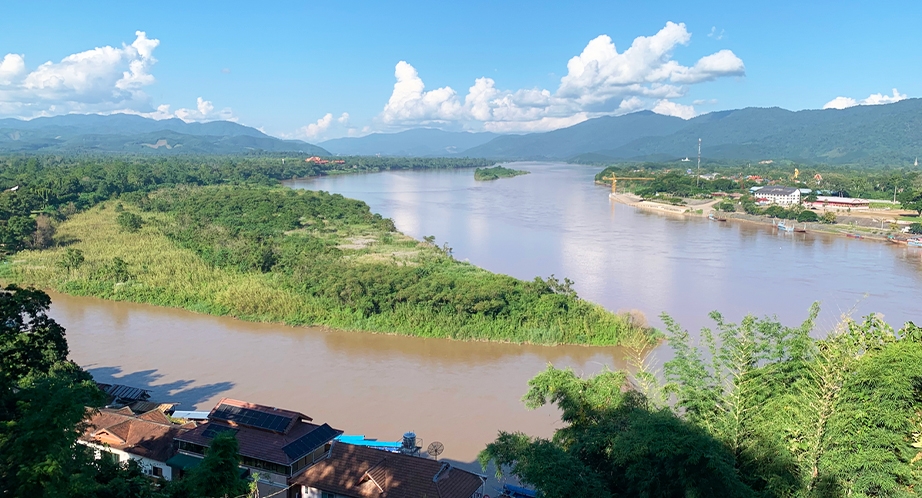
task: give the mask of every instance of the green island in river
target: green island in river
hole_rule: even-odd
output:
[[[489,181],[504,178],[509,178],[517,176],[529,174],[529,171],[510,169],[499,165],[492,167],[476,168],[474,175],[476,181]]]
[[[526,281],[490,272],[453,258],[448,248],[410,238],[396,230],[392,221],[372,213],[364,202],[324,192],[290,190],[266,180],[259,184],[231,176],[254,165],[233,161],[200,170],[190,164],[137,161],[119,165],[85,163],[80,167],[39,169],[39,177],[65,172],[75,176],[49,182],[60,191],[50,198],[41,214],[32,219],[34,230],[0,268],[0,280],[54,290],[68,294],[155,304],[244,319],[440,338],[544,344],[616,345],[649,343],[656,334],[633,315],[613,313],[577,297],[570,281],[551,278]],[[32,188],[0,194],[0,210],[19,206]],[[258,168],[262,178],[286,176],[270,168]],[[111,175],[134,181],[117,187]],[[42,226],[53,226],[52,234],[38,237]],[[7,228],[6,248],[17,244]],[[12,216],[8,228],[26,222]],[[186,181],[166,180],[171,174]],[[116,187],[122,191],[100,195]]]

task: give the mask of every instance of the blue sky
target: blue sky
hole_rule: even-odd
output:
[[[317,141],[327,138],[423,126],[480,131],[515,132],[550,129],[597,116],[646,109],[687,117],[716,110],[753,106],[778,106],[794,110],[890,101],[922,94],[921,1],[881,5],[870,2],[714,2],[346,2],[75,2],[5,2],[0,12],[0,116],[28,117],[71,112],[134,112],[158,118],[177,116],[187,120],[233,119],[275,135]]]

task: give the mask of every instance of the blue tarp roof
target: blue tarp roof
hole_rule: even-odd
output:
[[[337,440],[352,445],[376,448],[385,448],[398,449],[402,446],[402,442],[398,441],[394,442],[388,441],[379,441],[375,439],[369,439],[362,435],[341,435],[335,439]]]

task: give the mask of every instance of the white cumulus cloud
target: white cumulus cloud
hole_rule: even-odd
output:
[[[653,112],[664,115],[678,117],[684,119],[689,119],[695,116],[696,114],[694,107],[689,105],[684,105],[663,99],[658,101],[657,102],[652,109]]]
[[[900,94],[896,88],[894,88],[891,95],[887,95],[879,93],[870,95],[867,98],[859,100],[853,98],[840,96],[826,103],[822,109],[843,109],[860,105],[878,105],[898,102],[907,98],[907,94]]]
[[[745,64],[731,50],[722,50],[699,59],[691,66],[682,65],[672,57],[675,49],[690,42],[691,36],[684,24],[669,22],[655,35],[636,37],[629,48],[620,53],[609,35],[601,35],[589,41],[580,54],[567,61],[567,73],[554,91],[539,88],[512,90],[499,89],[491,77],[478,78],[463,97],[449,86],[427,90],[417,70],[406,61],[400,61],[395,68],[396,82],[391,96],[378,118],[385,126],[396,127],[445,124],[468,129],[482,129],[507,132],[548,130],[571,125],[593,117],[625,113],[646,109],[687,119],[695,115],[694,107],[677,103],[672,100],[686,96],[692,85],[727,77],[745,75]]]
[[[459,102],[455,91],[449,87],[439,88],[425,92],[425,86],[414,67],[405,61],[400,61],[395,68],[396,81],[392,94],[381,115],[383,122],[387,124],[411,122],[424,124],[432,122],[453,120],[460,117],[461,106]]]
[[[26,69],[25,56],[18,54],[6,54],[0,63],[0,113],[25,117],[73,112],[104,112],[122,108],[139,110],[151,107],[143,88],[154,83],[155,79],[149,70],[156,62],[153,53],[160,42],[156,39],[148,38],[145,32],[137,31],[133,42],[120,47],[104,46],[72,54],[57,62],[47,61],[30,71]]]
[[[170,105],[166,104],[159,105],[154,111],[148,112],[142,112],[127,108],[104,113],[107,114],[118,114],[118,113],[139,115],[143,117],[159,120],[175,118],[178,118],[186,122],[203,122],[221,120],[236,122],[238,120],[230,108],[225,108],[217,110],[212,102],[198,96],[195,109],[186,108],[182,108],[172,111]]]
[[[332,113],[327,113],[315,122],[299,128],[292,133],[282,134],[282,138],[293,139],[304,139],[311,140],[327,138],[327,133],[336,126],[345,127],[349,124],[349,114],[344,112],[336,119]],[[352,134],[353,128],[346,128],[346,134]]]

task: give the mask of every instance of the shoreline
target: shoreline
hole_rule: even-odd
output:
[[[712,212],[717,213],[710,207],[721,201],[717,200],[697,206],[677,206],[641,200],[643,199],[632,194],[612,194],[608,195],[611,201],[639,209],[656,212],[661,214],[705,218]],[[806,225],[808,233],[820,233],[864,240],[883,242],[890,242],[889,237],[871,229],[844,224],[822,224],[809,221]],[[733,212],[735,213],[718,213],[723,217],[728,221],[741,222],[773,227],[777,226],[773,219],[764,217]],[[797,222],[796,225],[802,225],[804,222]],[[702,211],[700,214],[694,211]]]

